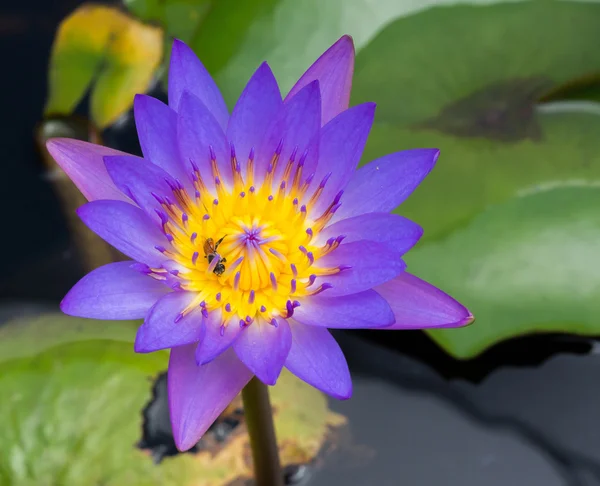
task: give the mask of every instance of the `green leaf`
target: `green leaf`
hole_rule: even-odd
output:
[[[46,115],[69,115],[87,91],[91,89],[91,111],[94,122],[101,128],[108,126],[131,107],[134,95],[147,90],[162,57],[163,37],[161,28],[145,25],[126,15],[117,8],[88,4],[78,8],[61,23],[52,49],[49,78],[49,94],[45,110]]]
[[[201,24],[205,16],[208,12],[215,0],[125,0],[124,2],[127,8],[135,15],[142,20],[159,23],[170,37],[174,37],[187,42],[196,31],[201,28]]]
[[[442,153],[434,171],[397,211],[423,225],[426,234],[419,246],[406,257],[411,272],[429,279],[457,297],[475,313],[476,323],[464,330],[430,331],[430,335],[451,353],[462,358],[473,356],[496,342],[517,335],[546,330],[600,334],[600,321],[591,321],[591,310],[596,308],[589,295],[584,299],[574,293],[569,270],[575,263],[565,256],[578,251],[580,241],[561,237],[560,226],[569,222],[549,212],[542,216],[549,229],[544,238],[562,241],[562,249],[548,255],[547,266],[558,265],[563,274],[543,272],[542,266],[527,265],[519,251],[502,253],[502,267],[521,271],[499,272],[485,284],[496,292],[497,300],[483,298],[487,291],[469,282],[473,273],[466,271],[479,263],[493,243],[516,248],[521,236],[494,212],[483,213],[496,204],[518,204],[513,199],[533,190],[570,184],[593,185],[600,179],[600,123],[598,105],[570,103],[537,107],[537,100],[573,79],[581,79],[600,70],[600,59],[596,47],[600,41],[600,5],[596,3],[559,2],[550,0],[475,6],[438,7],[395,21],[383,30],[357,57],[352,103],[376,101],[379,108],[363,162],[400,150],[419,147],[439,147]],[[553,285],[564,290],[560,304],[570,312],[548,313],[542,304],[551,295],[534,285],[525,293],[519,282],[539,282],[539,277],[553,278]],[[578,220],[587,216],[583,191],[574,191],[571,218]],[[523,215],[534,213],[536,198],[518,199]],[[548,192],[548,207],[556,208],[560,192]],[[527,224],[533,228],[536,223],[532,215]],[[495,217],[485,226],[482,218]],[[455,237],[463,243],[451,245]],[[516,320],[517,309],[523,314]]]
[[[246,455],[249,445],[243,422],[223,445],[194,454],[181,454],[154,464],[150,454],[135,447],[142,436],[142,410],[152,397],[152,379],[167,368],[168,351],[136,355],[131,342],[137,323],[102,321],[70,318],[56,314],[47,314],[30,320],[24,319],[4,324],[0,329],[0,388],[2,395],[0,409],[4,422],[0,432],[0,483],[4,486],[97,486],[224,486],[239,477],[248,477],[250,473]],[[284,373],[272,393],[277,431],[284,465],[314,459],[332,427],[343,425],[344,419],[328,410],[326,397],[288,373]]]
[[[441,2],[437,0],[380,0],[376,2],[369,0],[220,0],[214,3],[190,44],[207,68],[215,77],[229,106],[233,105],[250,76],[263,61],[267,60],[273,69],[283,93],[287,93],[302,73],[332,44],[344,34],[351,34],[359,50],[390,20]],[[487,3],[486,0],[476,0],[476,3]]]
[[[132,352],[137,328],[141,323],[137,321],[102,321],[72,317],[56,313],[46,313],[33,317],[14,321],[8,324],[0,326],[0,364],[13,359],[34,356],[50,348],[68,343],[98,339],[119,341],[129,343]]]
[[[499,340],[529,333],[568,331],[572,333],[597,335],[599,330],[600,300],[600,210],[600,183],[593,185],[580,181],[551,188],[513,199],[484,211],[466,226],[441,241],[427,245],[413,252],[409,261],[421,276],[468,303],[477,320],[472,326],[453,330],[439,330],[431,334],[437,342],[460,358],[472,357]],[[443,253],[449,258],[439,258]]]

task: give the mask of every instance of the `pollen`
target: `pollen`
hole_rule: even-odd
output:
[[[161,206],[157,213],[170,246],[157,248],[169,259],[162,268],[148,269],[149,276],[169,281],[174,290],[193,292],[195,297],[179,318],[199,307],[204,315],[220,309],[223,323],[239,322],[241,327],[250,325],[257,317],[277,326],[277,318],[290,318],[303,297],[318,294],[332,287],[327,283],[316,284],[317,279],[343,271],[342,267],[328,268],[318,265],[318,260],[339,246],[344,236],[332,238],[317,246],[318,235],[340,205],[341,191],[324,212],[312,218],[312,210],[327,183],[328,175],[310,192],[313,174],[303,175],[305,155],[296,162],[296,150],[286,162],[280,181],[273,180],[280,162],[280,144],[264,174],[255,174],[253,150],[242,168],[232,147],[230,162],[234,180],[228,185],[223,183],[219,168],[223,161],[216,161],[213,149],[209,151],[211,170],[202,174],[194,161],[190,161],[192,169],[193,191],[176,181],[168,181],[173,194],[168,197],[154,196]]]

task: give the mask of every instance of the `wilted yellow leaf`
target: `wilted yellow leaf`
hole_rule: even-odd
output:
[[[70,114],[87,91],[91,88],[91,116],[100,129],[109,125],[130,108],[135,94],[146,91],[161,60],[163,45],[163,33],[161,28],[143,24],[115,8],[91,4],[86,4],[77,9],[61,23],[52,50],[49,79],[49,94],[45,114]]]

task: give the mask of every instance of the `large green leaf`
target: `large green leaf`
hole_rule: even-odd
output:
[[[167,367],[168,351],[142,355],[133,353],[131,340],[137,324],[69,318],[49,313],[36,318],[13,321],[0,327],[0,413],[4,419],[0,434],[0,485],[5,486],[152,486],[223,486],[238,477],[248,477],[250,473],[246,452],[249,446],[243,422],[223,445],[194,454],[180,454],[155,465],[149,453],[135,446],[142,436],[142,410],[152,396],[152,379]],[[315,458],[331,428],[343,424],[343,418],[330,412],[324,395],[285,372],[272,390],[276,426],[284,464],[298,463]]]
[[[471,357],[501,339],[532,332],[557,331],[600,334],[600,320],[592,320],[592,310],[597,308],[592,294],[585,292],[575,295],[569,268],[576,263],[564,256],[580,250],[579,237],[561,238],[560,226],[567,227],[568,219],[559,215],[557,203],[560,191],[546,194],[548,213],[535,212],[544,224],[540,228],[545,238],[563,242],[547,252],[549,266],[560,264],[561,272],[542,272],[543,265],[528,265],[519,249],[530,241],[501,219],[502,211],[480,214],[492,205],[506,203],[528,191],[565,184],[596,184],[600,177],[600,119],[596,105],[568,105],[536,109],[537,99],[558,86],[600,71],[600,58],[596,47],[600,41],[600,5],[596,3],[560,2],[551,0],[476,6],[437,7],[393,22],[358,55],[352,103],[374,100],[379,105],[364,161],[398,150],[416,147],[440,147],[442,154],[434,171],[398,211],[423,225],[426,233],[420,245],[408,255],[409,269],[456,295],[473,310],[478,321],[465,330],[431,331],[431,336],[457,357]],[[521,271],[499,272],[485,282],[498,298],[483,298],[487,291],[475,289],[483,280],[468,281],[477,273],[466,271],[479,263],[492,243],[518,250],[502,252],[502,267]],[[579,312],[548,313],[543,304],[550,297],[543,287],[533,284],[541,279],[553,280],[553,288],[565,291],[559,300],[565,309],[579,308]],[[583,191],[574,191],[570,217],[574,220],[588,217]],[[527,225],[534,227],[535,198],[518,201],[520,213],[531,215]],[[520,283],[527,281],[532,283],[525,293]],[[590,270],[598,263],[590,253]],[[491,218],[485,227],[481,218]]]
[[[283,92],[287,92],[306,68],[335,41],[344,34],[352,35],[358,49],[365,45],[378,31],[395,18],[436,4],[453,3],[452,0],[333,0],[219,0],[214,3],[204,19],[203,23],[191,40],[191,45],[209,70],[215,76],[228,104],[232,105],[253,72],[266,59],[273,69]],[[493,0],[476,0],[472,3],[488,3]]]
[[[466,226],[441,241],[423,246],[410,257],[411,266],[418,270],[420,276],[433,282],[469,304],[471,310],[477,317],[476,324],[461,329],[439,330],[434,334],[435,340],[458,357],[471,357],[501,339],[534,332],[568,332],[582,334],[599,334],[600,298],[600,183],[592,187],[580,181],[529,194],[490,208],[479,215]]]

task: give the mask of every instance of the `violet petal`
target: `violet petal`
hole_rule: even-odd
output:
[[[333,217],[332,222],[358,215],[374,212],[388,212],[398,207],[414,190],[432,170],[439,155],[439,149],[412,149],[384,156],[362,167],[353,174],[345,189],[343,203],[341,207]]]
[[[187,90],[182,94],[179,112],[178,129],[178,139],[180,154],[192,173],[192,162],[197,166],[206,185],[210,189],[214,188],[214,177],[211,160],[211,151],[214,153],[222,181],[229,185],[233,181],[230,160],[230,148],[227,143],[225,134],[209,110],[200,99]]]
[[[230,118],[227,130],[227,139],[235,148],[238,162],[243,163],[247,161],[252,148],[257,149],[263,140],[269,126],[283,105],[277,81],[266,61],[258,68],[249,81],[237,102]]]
[[[182,317],[181,312],[195,299],[195,293],[178,291],[162,297],[150,310],[144,322],[138,330],[134,346],[135,351],[139,353],[146,353],[201,341],[205,332],[205,328],[200,310],[196,308]]]
[[[137,94],[134,99],[134,116],[140,145],[144,158],[163,169],[171,176],[190,188],[190,177],[182,160],[180,160],[177,139],[177,113],[159,100],[146,95]]]
[[[168,82],[168,92],[169,106],[179,113],[180,109],[180,102],[184,92],[188,91],[200,99],[217,121],[222,129],[226,129],[229,115],[225,102],[216,84],[204,66],[189,46],[179,40],[175,39],[172,48],[170,62]]]
[[[294,310],[294,319],[303,324],[322,327],[348,329],[365,329],[392,325],[394,321],[394,315],[388,302],[376,292],[372,290],[345,296],[335,297],[327,297],[327,291],[321,295],[305,298],[300,301],[300,306]]]
[[[169,245],[168,241],[157,225],[140,209],[128,203],[121,201],[100,200],[87,203],[78,209],[77,213],[84,223],[100,237],[126,255],[135,260],[146,264],[152,267],[159,267],[166,258],[154,246],[161,246],[165,247]]]
[[[292,341],[289,323],[284,319],[277,319],[277,327],[262,319],[257,319],[242,330],[240,336],[232,346],[238,357],[264,384],[275,385],[288,355]]]
[[[328,282],[334,286],[324,292],[323,296],[329,297],[340,296],[358,293],[372,288],[394,278],[404,270],[406,265],[400,258],[399,253],[392,249],[387,244],[364,240],[341,245],[335,250],[319,259],[317,263],[320,268],[337,267],[346,265],[351,266],[337,274],[317,278],[315,288],[322,282]]]
[[[308,326],[292,320],[290,326],[292,337],[292,345],[285,364],[286,368],[299,378],[327,394],[338,399],[349,399],[352,394],[352,383],[347,363],[342,351],[327,329],[313,326]]]
[[[206,334],[198,346],[195,353],[197,364],[202,365],[210,362],[231,346],[240,334],[241,330],[237,319],[230,319],[225,326],[222,327],[223,322],[221,310],[217,309],[210,312],[208,316],[205,320],[206,330]]]
[[[213,361],[203,366],[198,366],[194,356],[195,344],[172,348],[169,362],[168,377],[168,388],[170,415],[173,434],[176,446],[181,452],[193,447],[223,411],[240,392],[252,377],[252,373],[248,369],[237,357],[231,349],[226,351]]]
[[[97,319],[116,320],[138,319],[144,317],[152,306],[163,296],[171,290],[167,286],[156,280],[131,268],[133,261],[123,261],[104,265],[94,270],[82,278],[67,294],[61,302],[61,310],[66,314],[74,316]]]
[[[54,138],[49,140],[46,145],[49,152],[55,160],[86,198],[90,201],[101,199],[107,199],[129,201],[113,183],[107,172],[104,164],[103,157],[113,155],[128,155],[122,152],[105,147],[78,140],[63,138]]]
[[[319,244],[323,244],[330,238],[344,235],[344,244],[360,240],[370,240],[384,243],[402,255],[412,248],[422,236],[423,230],[419,225],[400,215],[387,213],[370,213],[342,220],[328,226],[321,231],[318,237]]]
[[[474,318],[470,311],[452,297],[430,284],[409,273],[404,272],[394,279],[376,287],[374,290],[387,300],[395,315],[395,324],[383,329],[399,329],[450,328],[463,326],[473,322]]]
[[[325,124],[340,113],[348,108],[354,68],[354,61],[355,55],[353,42],[350,36],[344,35],[312,64],[290,91],[285,100],[287,104],[302,88],[314,80],[319,80],[322,102],[322,124]]]
[[[314,215],[318,216],[329,206],[338,192],[343,189],[353,176],[363,151],[374,119],[375,103],[365,103],[353,107],[341,113],[321,129],[319,144],[319,160],[308,195],[313,192],[327,174],[331,173],[320,197],[312,209]],[[347,198],[344,194],[344,205]]]
[[[295,161],[297,162],[301,156],[308,148],[311,141],[317,137],[321,126],[320,117],[320,94],[317,80],[302,89],[290,102],[283,105],[267,130],[264,139],[257,152],[256,165],[256,183],[261,183],[275,152],[280,148],[280,154],[274,177],[274,185],[278,186],[287,163],[294,152],[296,152]]]
[[[123,193],[129,197],[143,210],[147,213],[150,218],[160,222],[161,220],[155,211],[163,211],[162,207],[153,194],[162,197],[167,196],[173,198],[173,194],[169,184],[174,185],[176,181],[161,168],[138,157],[132,156],[111,156],[105,158],[105,164],[108,172],[114,183]]]

